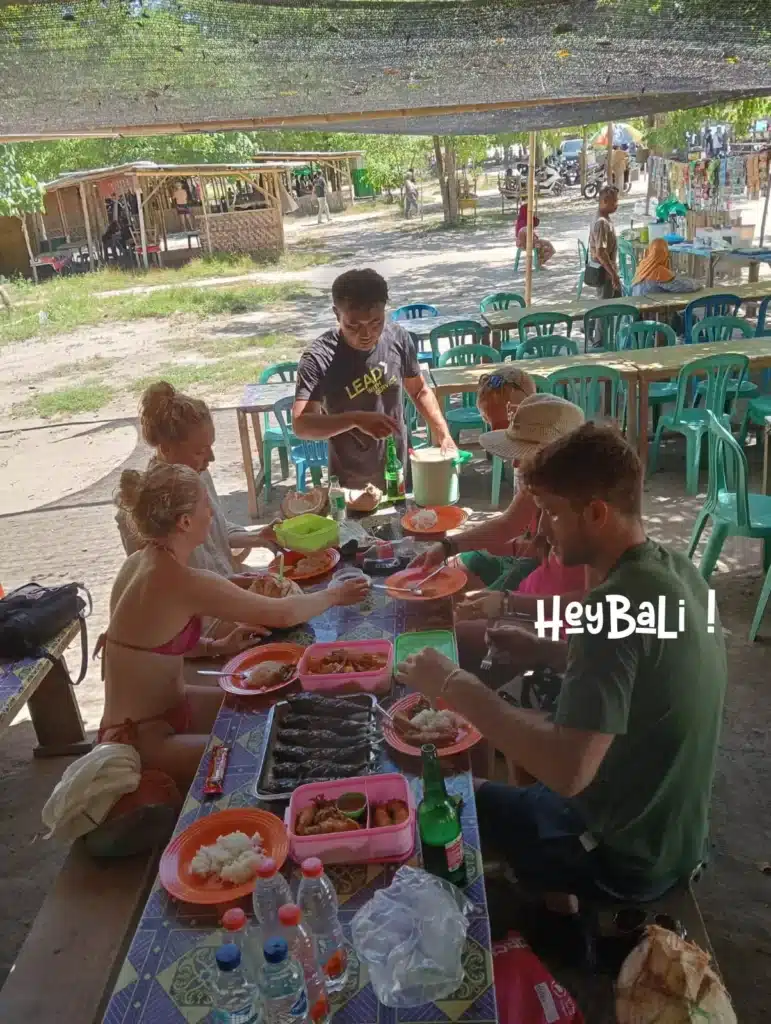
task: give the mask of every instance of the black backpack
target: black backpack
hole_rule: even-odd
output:
[[[88,643],[85,619],[91,613],[92,605],[91,595],[83,584],[73,583],[55,587],[47,587],[34,583],[28,583],[9,593],[0,602],[0,657],[14,660],[24,658],[47,658],[55,664],[57,660],[48,651],[44,645],[55,637],[75,619],[79,619],[81,636],[81,669],[76,684],[81,682],[85,675],[88,662]]]

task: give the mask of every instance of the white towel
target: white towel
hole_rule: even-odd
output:
[[[50,829],[45,838],[57,837],[66,840],[73,840],[96,828],[102,822],[121,796],[138,788],[141,775],[140,756],[133,746],[115,743],[104,743],[98,745],[88,754],[74,762],[68,767],[43,808],[42,821]]]

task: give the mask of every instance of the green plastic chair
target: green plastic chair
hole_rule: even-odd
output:
[[[641,317],[640,311],[634,306],[627,304],[604,304],[592,308],[586,312],[583,319],[584,325],[584,350],[588,352],[590,339],[592,339],[591,351],[616,352],[622,347],[626,329],[631,323],[639,321]],[[595,346],[593,341],[595,333],[595,325],[598,325],[601,344]]]
[[[538,254],[538,250],[534,247],[532,251],[532,260],[533,270],[539,271],[541,269]],[[518,272],[521,255],[527,251],[522,249],[517,245],[514,267],[514,273]]]
[[[271,469],[272,451],[278,450],[283,480],[289,475],[289,459],[291,446],[299,444],[299,440],[291,429],[291,411],[287,411],[286,415],[290,444],[287,446],[283,432],[276,418],[271,413],[265,412],[263,418],[263,447],[262,460],[264,471],[265,498],[270,498],[272,479]],[[279,381],[290,383],[295,381],[298,364],[294,362],[284,362],[267,367],[259,376],[259,385]]]
[[[430,434],[427,426],[420,416],[417,409],[407,391],[403,390],[402,404],[405,423],[407,429],[410,448],[415,449],[426,447],[430,445]]]
[[[709,429],[709,414],[713,413],[728,430],[736,398],[736,390],[731,390],[733,384],[741,381],[748,371],[749,362],[746,356],[734,353],[727,353],[719,356],[710,356],[692,360],[681,368],[677,380],[677,396],[674,412],[661,414],[653,441],[648,469],[652,475],[658,467],[658,458],[664,429],[683,434],[686,439],[686,490],[688,494],[697,494],[702,442]],[[706,375],[706,395],[704,404],[698,406],[691,385],[695,379]]]
[[[737,331],[744,339],[754,337],[754,328],[747,320],[734,316],[726,316],[707,317],[695,323],[691,332],[690,344],[697,344],[715,342],[731,341]],[[743,380],[739,387],[739,397],[746,399],[755,398],[759,393],[759,386],[748,380]],[[697,394],[704,395],[705,387],[703,382],[696,387]]]
[[[512,304],[523,308],[527,307],[524,297],[517,293],[498,292],[487,295],[480,303],[480,313],[485,313],[492,310],[497,311],[509,309]]]
[[[576,286],[576,295],[577,299],[581,298],[584,283],[585,271],[588,259],[588,251],[586,246],[579,238],[577,242],[579,262],[579,274]]]
[[[621,424],[625,422],[627,397],[623,379],[615,368],[598,363],[587,366],[578,366],[554,371],[545,378],[545,390],[573,402],[582,409],[587,420],[613,418]]]
[[[755,641],[771,591],[771,572],[768,555],[771,550],[771,497],[748,490],[749,472],[746,457],[741,447],[716,415],[708,413],[709,443],[709,479],[706,499],[694,525],[688,549],[688,556],[692,559],[707,522],[711,520],[712,529],[699,565],[699,571],[707,581],[714,570],[726,539],[732,535],[763,540],[766,575],[749,632],[749,640]],[[733,490],[729,489],[727,481],[733,482]]]
[[[516,359],[537,358],[565,355],[578,355],[578,346],[575,340],[556,334],[549,334],[530,338],[519,345],[516,350]]]
[[[532,337],[563,333],[566,338],[570,336],[573,322],[570,316],[561,312],[544,311],[527,314],[518,321],[519,344],[522,344]],[[561,327],[565,327],[564,333],[556,330]]]
[[[440,350],[442,341],[448,342],[450,350],[458,346],[466,346],[472,344],[483,344],[488,331],[487,327],[475,320],[460,319],[437,327],[431,330],[429,337],[431,349],[434,355],[434,366],[440,366]]]
[[[750,426],[764,427],[766,417],[771,416],[771,395],[760,395],[748,401],[737,440],[740,445],[744,446]]]
[[[476,406],[476,392],[463,392],[461,406],[451,406],[449,401],[452,396],[447,396],[444,400],[444,408],[445,418],[452,438],[459,444],[461,430],[484,429],[486,425]],[[501,363],[500,354],[492,347],[479,344],[472,345],[460,345],[441,355],[439,359],[439,368],[452,365],[471,366],[486,362]]]
[[[631,296],[632,292],[632,284],[637,268],[637,259],[633,247],[630,242],[623,239],[619,239],[618,246],[618,258],[619,274],[622,285],[622,292],[624,296]]]
[[[526,303],[524,297],[517,293],[498,292],[487,295],[480,303],[480,313],[483,314],[490,311],[504,311],[509,309],[512,304],[521,308],[526,308]],[[500,337],[500,348],[502,353],[505,344],[510,342],[510,329],[495,331]]]
[[[657,347],[658,338],[663,337],[666,346],[677,344],[677,335],[670,325],[654,321],[639,321],[628,326],[622,345],[623,349],[637,350]],[[654,432],[657,427],[662,406],[676,400],[677,394],[677,384],[676,380],[660,382],[650,382],[648,389],[648,398],[652,411]]]

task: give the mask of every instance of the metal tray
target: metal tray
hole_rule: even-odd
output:
[[[260,765],[253,791],[258,800],[270,802],[288,801],[291,796],[291,791],[279,794],[265,792],[264,787],[270,778],[273,770],[273,761],[272,752],[281,723],[290,710],[290,701],[286,700],[276,703],[270,711],[266,727],[266,736],[263,747]],[[362,709],[369,711],[370,720],[373,726],[373,735],[377,738],[380,734],[378,719],[374,709],[376,698],[368,694],[341,695],[341,699],[360,705]],[[378,751],[374,744],[370,757],[370,768],[362,774],[369,774],[377,771]],[[315,781],[334,781],[326,780],[305,779],[298,782],[298,786]],[[318,717],[319,728],[324,719]],[[362,771],[356,770],[355,775],[361,775]],[[335,778],[346,778],[345,773]]]

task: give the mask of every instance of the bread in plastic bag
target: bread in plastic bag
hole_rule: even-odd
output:
[[[618,1024],[738,1024],[724,984],[710,964],[710,956],[698,946],[683,939],[671,931],[654,925],[648,927],[644,937],[628,956],[621,967],[616,986],[616,1012]]]
[[[378,891],[354,916],[351,927],[353,945],[360,960],[366,963],[375,995],[383,1005],[391,1007],[413,1007],[448,997],[463,981],[462,955],[465,945],[468,919],[473,907],[459,889],[422,870],[406,866],[399,869],[389,887]]]

